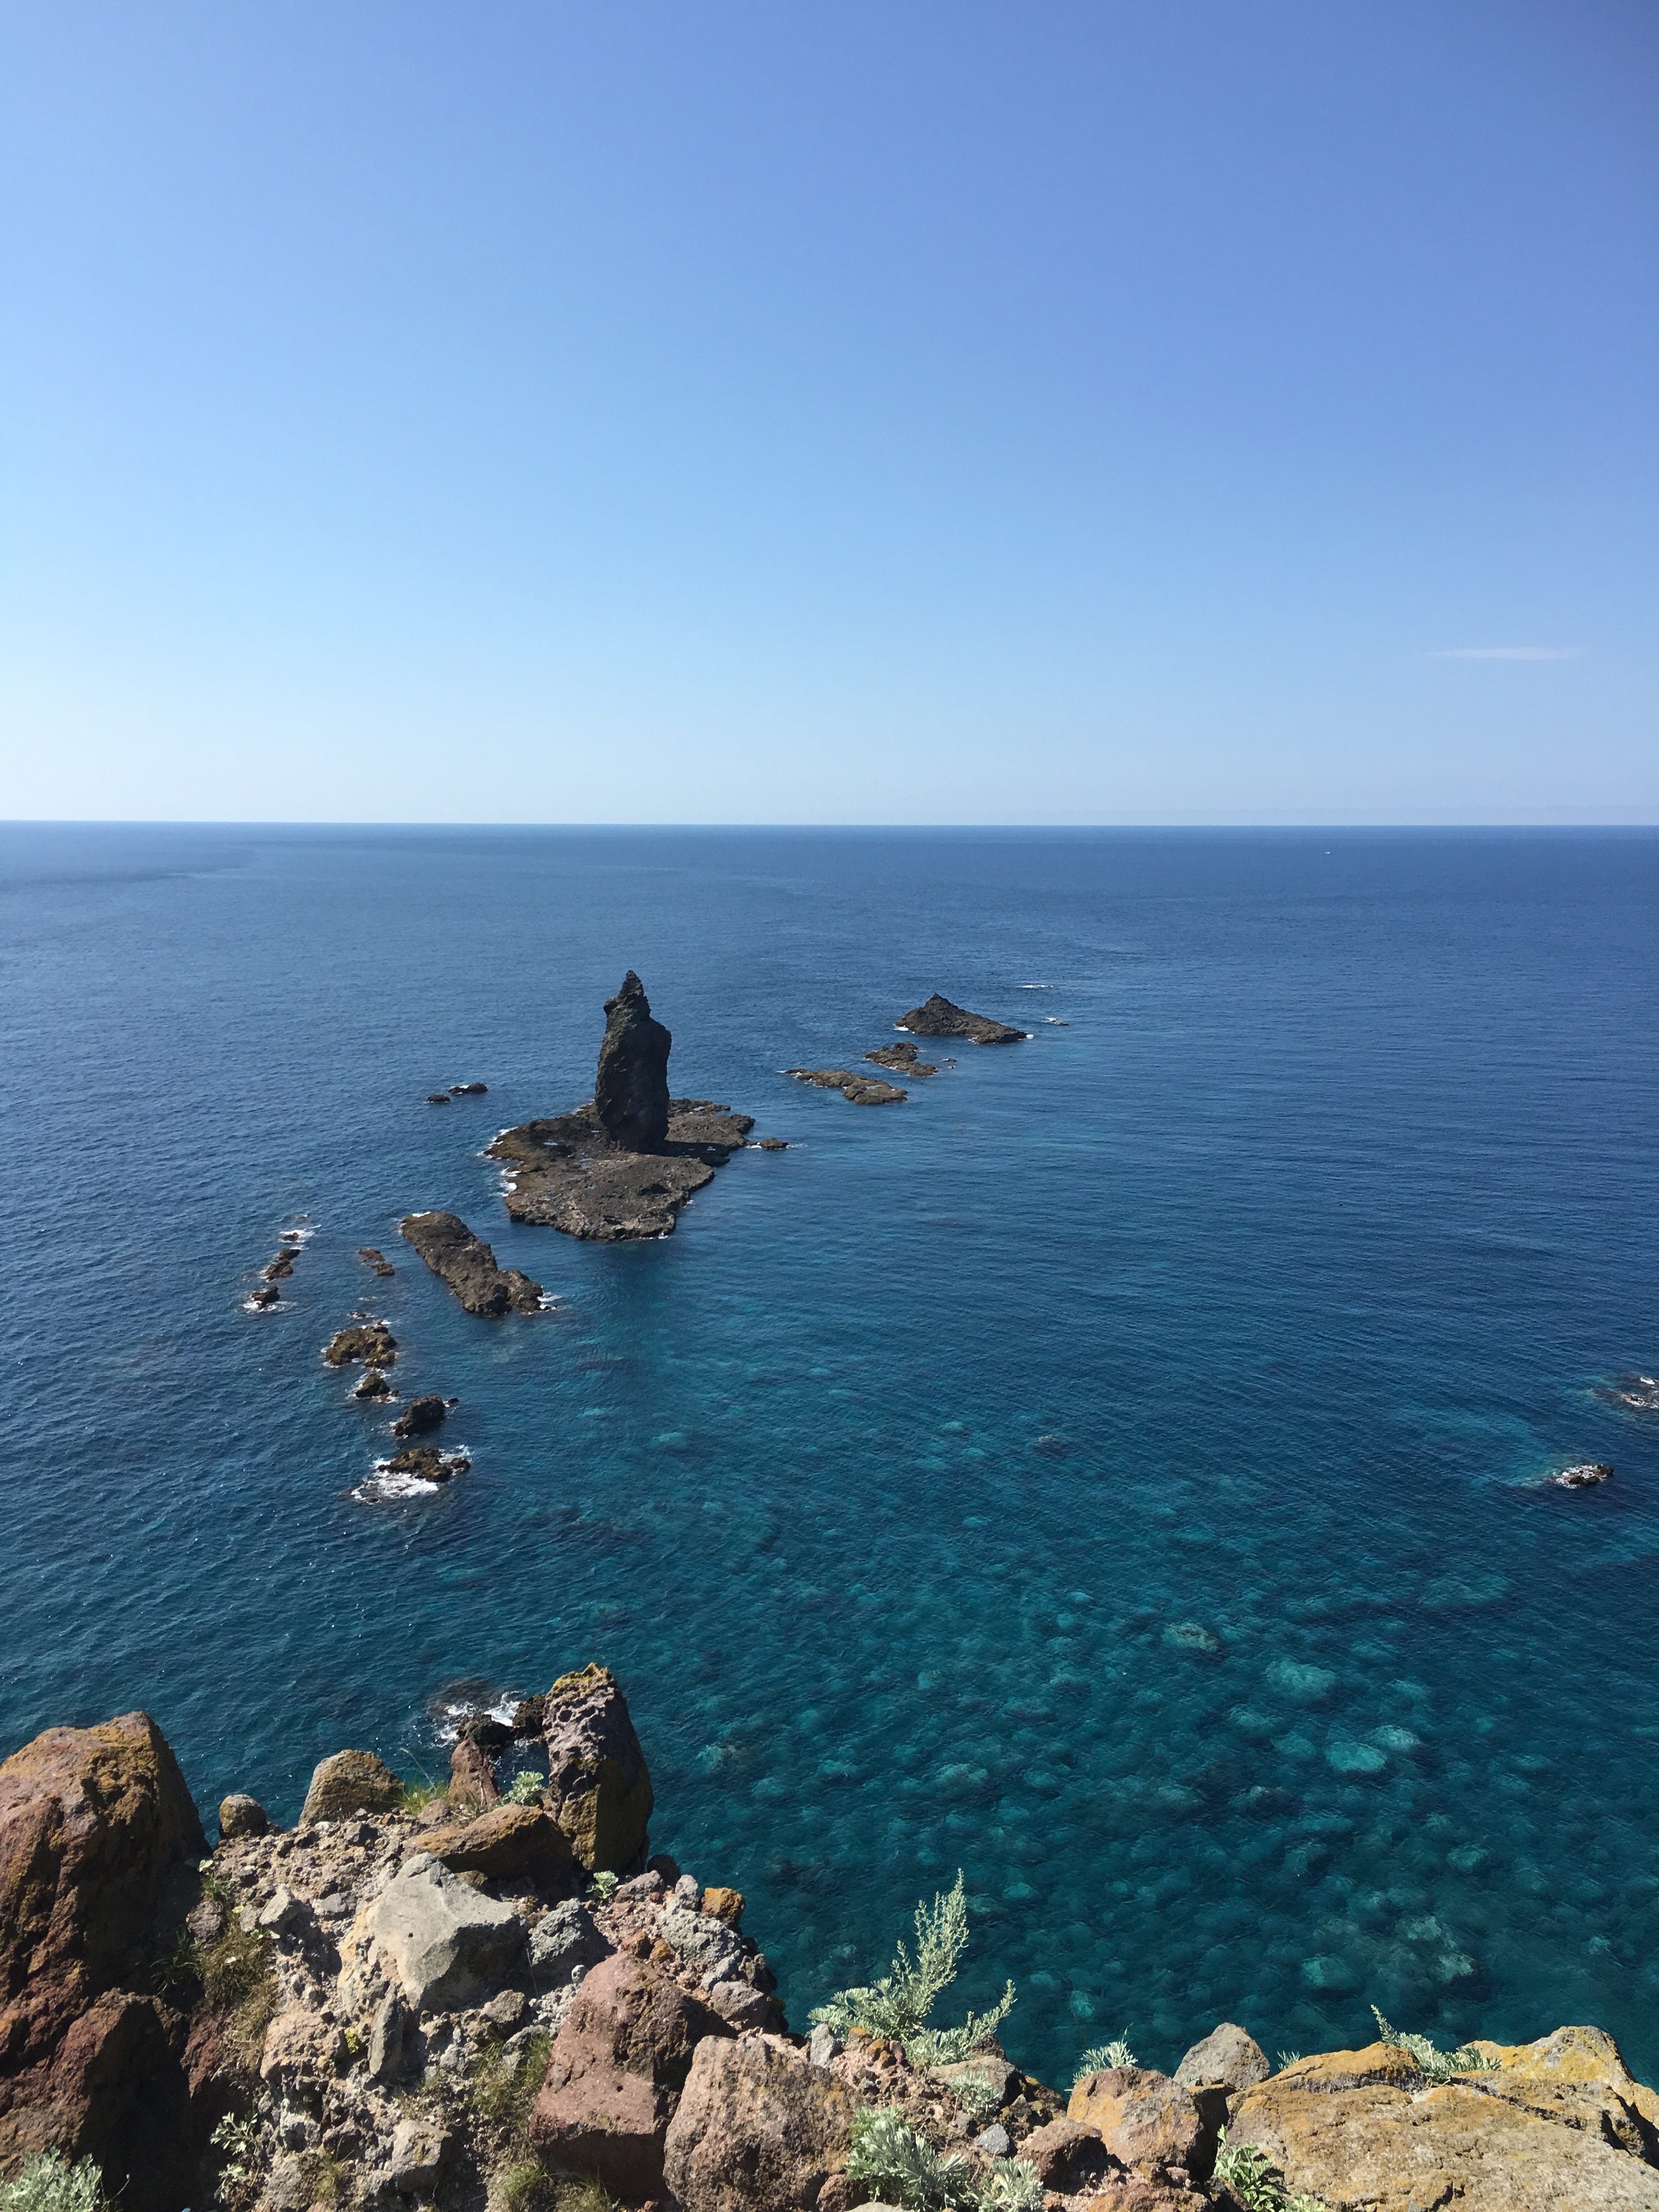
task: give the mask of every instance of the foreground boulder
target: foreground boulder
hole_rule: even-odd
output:
[[[499,1268],[492,1249],[453,1212],[433,1211],[405,1216],[399,1230],[433,1272],[453,1291],[468,1313],[495,1318],[509,1311],[532,1312],[539,1310],[543,1288],[519,1270]]]
[[[579,1888],[582,1878],[567,1838],[550,1814],[538,1807],[501,1802],[465,1824],[434,1831],[423,1838],[425,1850],[454,1872],[476,1872],[493,1880],[530,1884],[544,1893]]]
[[[1213,2158],[1214,2141],[1206,2128],[1195,2100],[1186,2087],[1152,2069],[1132,2065],[1101,2070],[1081,2077],[1072,2091],[1066,2118],[1098,2135],[1109,2152],[1125,2165],[1152,2169],[1176,2169],[1204,2178]]]
[[[49,2147],[95,2158],[132,2212],[176,2203],[191,2149],[188,2096],[182,2069],[183,2022],[167,2003],[134,1990],[174,1936],[195,1890],[194,1867],[207,1848],[199,1820],[170,1747],[148,1715],[137,1711],[87,1729],[48,1729],[0,1765],[0,2172],[24,2154]]]
[[[746,2036],[737,2041],[700,2041],[665,2142],[664,2171],[668,2188],[685,2212],[812,2212],[826,2180],[845,2170],[854,2108],[848,2087],[831,2071],[809,2063],[805,2055],[770,2037]]]
[[[664,2183],[664,2143],[675,2096],[684,2087],[695,2049],[705,2038],[731,2033],[716,2014],[647,1960],[615,1954],[593,1967],[580,1984],[552,2047],[544,2081],[529,2121],[531,2139],[542,2154],[564,2171],[594,2175],[612,2192],[633,2203],[661,2195]]]
[[[1029,1033],[962,1008],[935,993],[922,1005],[900,1016],[896,1026],[916,1035],[933,1036],[958,1036],[981,1045],[1010,1043],[1026,1040]]]
[[[524,1949],[526,1931],[515,1910],[477,1891],[422,1851],[410,1857],[366,1911],[366,1929],[391,1964],[405,1999],[416,2014],[473,2003],[513,1972]]]
[[[325,1758],[314,1768],[301,1815],[301,1825],[343,1819],[356,1814],[386,1813],[398,1809],[404,1802],[404,1790],[401,1779],[371,1751],[345,1750]]]
[[[1288,2189],[1320,2195],[1337,2212],[1421,2212],[1421,2208],[1455,2205],[1459,2212],[1659,2212],[1659,2170],[1650,2161],[1659,2141],[1659,2100],[1630,2078],[1611,2039],[1597,2031],[1567,2028],[1538,2044],[1510,2049],[1483,2045],[1498,2069],[1431,2085],[1404,2050],[1383,2044],[1300,2060],[1245,2094],[1234,2106],[1229,2141],[1257,2145],[1281,2168]]]
[[[579,1863],[588,1871],[629,1872],[644,1864],[653,1800],[648,1770],[621,1689],[609,1669],[592,1664],[557,1678],[546,1695],[542,1716],[550,1766],[546,1798]]]

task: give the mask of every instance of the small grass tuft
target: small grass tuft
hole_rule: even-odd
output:
[[[1134,2066],[1137,2063],[1134,2054],[1127,2041],[1126,2030],[1125,2036],[1103,2045],[1091,2047],[1083,2053],[1073,2077],[1073,2087],[1091,2074],[1100,2071]]]

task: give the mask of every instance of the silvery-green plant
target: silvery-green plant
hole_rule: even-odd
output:
[[[590,1892],[598,1902],[605,1903],[612,1897],[619,1885],[619,1876],[612,1870],[602,1869],[591,1875]]]
[[[846,2171],[849,2180],[866,2191],[869,2198],[908,2209],[906,2212],[966,2212],[973,2201],[964,2159],[954,2154],[943,2157],[893,2109],[864,2109],[854,2117]]]
[[[1125,2036],[1103,2045],[1091,2047],[1083,2053],[1073,2077],[1073,2087],[1093,2072],[1136,2065],[1137,2062],[1133,2052],[1127,2041],[1126,2030]]]
[[[950,2087],[959,2106],[973,2119],[986,2120],[1000,2107],[1001,2098],[995,2086],[981,2073],[975,2071],[962,2074],[950,2082]]]
[[[222,2153],[223,2159],[220,2179],[237,2184],[254,2178],[265,2136],[264,2126],[258,2118],[228,2116],[220,2121],[209,2139],[212,2146]]]
[[[1246,2212],[1329,2212],[1322,2200],[1307,2194],[1287,2192],[1282,2175],[1266,2151],[1255,2145],[1229,2143],[1226,2129],[1220,2130],[1212,2179],[1226,2189]]]
[[[1442,2083],[1462,2073],[1498,2070],[1498,2063],[1469,2044],[1448,2053],[1440,2051],[1428,2038],[1394,2029],[1376,2006],[1371,2007],[1381,2041],[1407,2052],[1430,2081]]]
[[[1009,1981],[999,2002],[988,2013],[969,2014],[959,2027],[940,2030],[925,2025],[936,2001],[952,1980],[969,1937],[962,1874],[959,1870],[951,1891],[915,1908],[916,1954],[914,1961],[901,1941],[889,1972],[872,1984],[846,1988],[809,2014],[813,2024],[825,2024],[843,2039],[854,2028],[900,2044],[914,2065],[929,2067],[958,2062],[993,2038],[1015,2002],[1014,1985]]]
[[[546,1778],[533,1770],[526,1770],[514,1776],[503,1797],[503,1802],[517,1805],[535,1805],[546,1787]]]
[[[9,2181],[0,2182],[0,2212],[112,2212],[98,2166],[88,2158],[71,2165],[53,2149],[28,2159]]]
[[[977,2193],[977,2212],[1042,2212],[1045,2194],[1034,2162],[1028,2160],[1012,2157],[994,2160],[989,2179]]]

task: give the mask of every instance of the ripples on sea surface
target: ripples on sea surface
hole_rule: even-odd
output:
[[[1084,2045],[1123,2032],[1158,2064],[1225,2015],[1276,2050],[1366,2041],[1370,2005],[1447,2039],[1603,2022],[1650,2080],[1659,2070],[1659,1427],[1599,1401],[1598,1383],[1659,1361],[1659,1240],[1655,1240],[1658,840],[1653,833],[930,833],[302,831],[41,827],[0,831],[5,1060],[5,1750],[46,1723],[145,1705],[173,1740],[200,1804],[244,1787],[291,1820],[316,1757],[358,1742],[412,1771],[441,1760],[428,1700],[458,1676],[526,1691],[597,1655],[623,1677],[657,1783],[656,1841],[704,1877],[742,1887],[796,2023],[830,1988],[880,1966],[917,1899],[964,1869],[976,1924],[967,1998],[1017,1979],[1012,2053],[1062,2083]],[[507,1224],[483,1145],[499,1126],[588,1097],[603,1000],[631,963],[675,1035],[675,1088],[746,1108],[793,1149],[738,1156],[663,1243],[605,1249]],[[472,1473],[420,1502],[356,1503],[386,1425],[317,1354],[360,1303],[385,1314],[404,1348],[398,1387],[454,1392]],[[1027,1046],[974,1049],[897,1108],[864,1109],[781,1078],[787,1065],[852,1064],[931,989],[1036,1029]],[[397,1237],[404,1211],[452,1206],[564,1302],[554,1315],[470,1319]],[[274,1314],[241,1307],[284,1227],[317,1225]],[[1569,1496],[1540,1480],[1584,1458],[1618,1465],[1606,1488]],[[477,1077],[489,1096],[430,1109],[427,1091]],[[399,1272],[377,1285],[354,1255],[380,1244]]]

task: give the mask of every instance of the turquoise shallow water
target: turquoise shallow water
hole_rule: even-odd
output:
[[[6,1158],[0,1346],[5,1444],[3,1750],[47,1723],[145,1705],[169,1731],[204,1806],[234,1785],[292,1816],[313,1759],[350,1741],[431,1766],[434,1694],[459,1677],[522,1691],[596,1655],[623,1674],[654,1769],[658,1841],[703,1875],[744,1887],[795,2019],[830,1987],[879,1964],[917,1898],[963,1870],[976,1908],[972,1999],[1016,1978],[1010,2050],[1052,2079],[1121,2030],[1155,2063],[1226,2015],[1277,2050],[1364,2039],[1373,2001],[1399,2023],[1455,2039],[1597,2020],[1659,2075],[1659,1428],[1596,1397],[1607,1377],[1658,1363],[1659,838],[1651,834],[363,832],[33,829],[0,831]],[[483,1145],[499,1126],[588,1096],[602,1001],[631,963],[675,1033],[676,1088],[742,1105],[794,1148],[738,1156],[662,1243],[608,1249],[507,1224]],[[431,1500],[370,1507],[353,1497],[385,1434],[317,1352],[371,1287],[354,1254],[368,1242],[399,1264],[376,1304],[406,1347],[399,1382],[453,1392],[473,1472]],[[855,1109],[777,1071],[855,1058],[932,988],[1036,1029],[1028,1046],[975,1051],[895,1109]],[[452,1206],[563,1302],[543,1317],[471,1320],[398,1244],[400,1213]],[[240,1304],[283,1227],[316,1228],[276,1314]],[[1617,1464],[1611,1486],[1569,1497],[1540,1479],[1586,1457]],[[489,1097],[428,1109],[428,1089],[477,1076]]]

